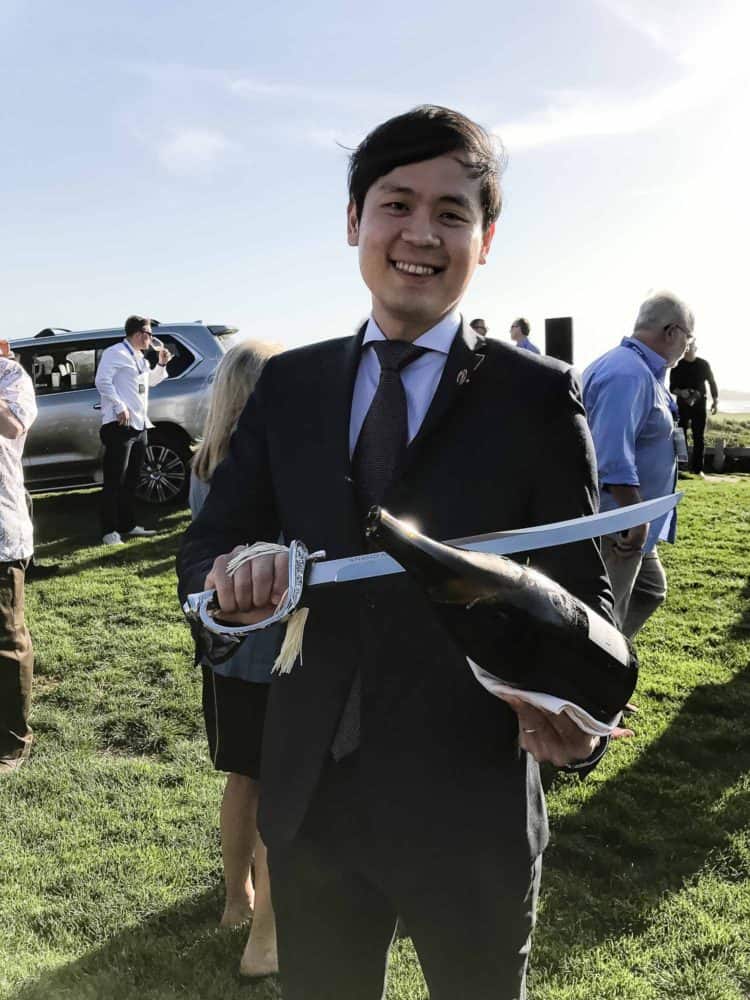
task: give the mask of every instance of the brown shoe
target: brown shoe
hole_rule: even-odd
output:
[[[18,770],[25,762],[29,758],[31,750],[31,739],[28,744],[21,750],[13,754],[0,756],[0,777],[11,774]]]

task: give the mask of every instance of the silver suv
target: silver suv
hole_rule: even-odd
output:
[[[45,329],[32,338],[14,340],[11,345],[16,356],[34,382],[39,414],[27,437],[23,462],[27,487],[32,491],[61,489],[102,483],[101,459],[103,451],[99,436],[101,400],[93,382],[104,349],[124,338],[123,327],[83,331]],[[160,323],[155,332],[174,356],[167,367],[169,377],[149,392],[149,417],[155,426],[149,431],[147,452],[138,492],[139,498],[151,504],[165,504],[184,501],[188,490],[191,447],[201,433],[207,405],[209,387],[219,360],[237,338],[237,328],[197,323]]]

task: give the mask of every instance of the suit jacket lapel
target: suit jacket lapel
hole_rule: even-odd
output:
[[[321,374],[321,380],[326,396],[324,403],[324,412],[330,419],[329,426],[336,428],[336,432],[330,436],[332,455],[345,470],[347,475],[351,476],[351,460],[349,454],[349,433],[354,387],[360,361],[362,341],[366,327],[366,323],[358,330],[357,334],[343,344],[343,353],[331,366],[330,371]]]
[[[452,407],[465,392],[481,366],[484,356],[480,350],[485,340],[463,322],[451,346],[441,378],[430,406],[417,434],[408,447],[401,475],[405,473],[418,454],[423,443],[434,431]]]
[[[355,335],[343,343],[341,352],[332,357],[324,368],[312,374],[318,384],[320,415],[320,426],[329,432],[324,433],[320,447],[315,449],[314,462],[317,475],[329,484],[330,514],[339,520],[341,531],[349,536],[351,548],[362,547],[361,518],[356,504],[349,448],[349,430],[353,391],[361,354],[361,344],[366,324]]]

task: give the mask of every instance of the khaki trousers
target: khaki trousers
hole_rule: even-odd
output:
[[[32,733],[28,720],[30,708],[33,671],[33,650],[30,636],[24,622],[24,593],[25,561],[17,561],[0,563],[0,756],[21,755],[31,741]]]
[[[629,638],[634,638],[649,618],[665,600],[667,592],[667,578],[655,547],[647,554],[622,558],[615,553],[613,536],[604,536],[602,540],[602,555],[611,581],[614,598],[614,615],[619,628]]]

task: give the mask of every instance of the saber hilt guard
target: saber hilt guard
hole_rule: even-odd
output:
[[[322,550],[310,553],[304,543],[294,539],[289,546],[289,569],[287,589],[271,615],[256,623],[241,625],[226,625],[217,620],[216,614],[220,613],[215,589],[189,594],[183,605],[183,611],[191,625],[223,637],[235,639],[234,645],[239,645],[238,641],[251,633],[285,621],[298,608],[303,592],[307,565],[325,558],[326,553]],[[227,573],[232,577],[242,565],[260,556],[284,551],[287,547],[265,543],[256,543],[241,550],[227,564]]]

